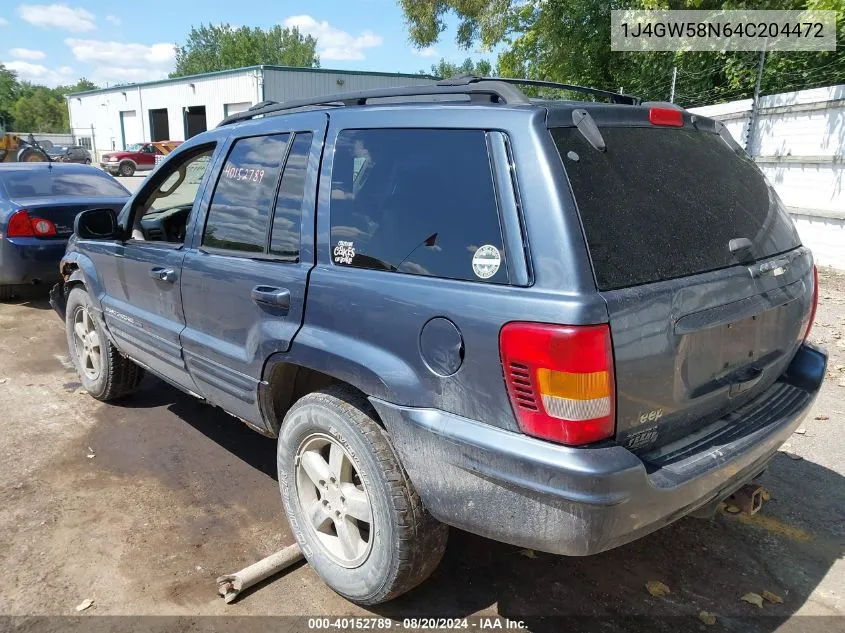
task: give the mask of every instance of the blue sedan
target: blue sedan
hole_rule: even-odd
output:
[[[59,277],[58,264],[65,251],[67,241],[73,231],[74,220],[77,214],[86,209],[107,207],[119,211],[130,196],[129,191],[111,176],[94,167],[76,164],[39,162],[35,163],[0,163],[0,300],[11,298],[21,285],[50,284]]]

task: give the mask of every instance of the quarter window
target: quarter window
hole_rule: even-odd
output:
[[[203,240],[203,246],[243,252],[261,253],[265,252],[271,212],[281,165],[289,138],[288,134],[239,139],[234,145],[223,168],[210,204]]]
[[[270,246],[270,253],[292,262],[299,262],[299,253],[303,202],[308,161],[312,140],[312,133],[297,133],[286,161],[275,207]]]
[[[508,283],[507,267],[485,134],[480,130],[379,129],[341,131],[336,145],[331,188],[331,233],[332,261],[339,265],[465,280]]]

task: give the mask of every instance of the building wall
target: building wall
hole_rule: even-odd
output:
[[[181,82],[131,86],[68,98],[72,128],[77,136],[90,135],[90,128],[93,123],[97,149],[102,152],[123,148],[123,138],[127,144],[150,140],[150,128],[149,109],[167,109],[170,140],[185,140],[183,114],[184,108],[191,106],[205,106],[207,127],[212,128],[223,119],[224,105],[230,102],[241,102],[247,97],[251,100],[255,98],[258,82],[253,72],[218,75]],[[121,113],[134,113],[134,118],[123,115],[124,125],[121,133]]]
[[[288,70],[272,67],[227,71],[201,76],[131,85],[69,96],[68,102],[72,132],[77,137],[83,139],[93,136],[98,156],[105,152],[123,148],[128,144],[152,140],[149,110],[166,109],[170,140],[185,140],[184,111],[186,107],[205,106],[207,129],[213,128],[226,116],[245,109],[264,99],[280,101],[305,98],[345,91],[428,83],[434,80],[421,76],[317,70]]]
[[[394,75],[323,72],[318,73],[287,70],[279,70],[266,68],[264,78],[264,98],[268,100],[281,101],[292,100],[352,91],[434,83],[436,80],[423,76],[406,76]]]
[[[183,81],[141,84],[68,96],[68,102],[72,132],[78,137],[90,137],[92,124],[97,149],[99,153],[123,148],[123,138],[127,144],[151,140],[149,109],[167,109],[170,140],[185,140],[185,133],[183,115],[184,108],[191,106],[205,106],[207,128],[213,128],[224,118],[224,110],[226,103],[257,102],[259,81],[257,72],[248,70],[235,73],[216,74],[204,77],[189,78]],[[121,133],[121,113],[135,113],[134,117],[123,115],[124,129]]]
[[[747,150],[773,185],[793,216],[803,242],[811,248],[820,264],[845,269],[845,84],[821,88],[761,97],[758,113],[753,122]],[[744,145],[751,118],[752,100],[744,100],[692,109],[696,113],[721,120],[737,141]]]

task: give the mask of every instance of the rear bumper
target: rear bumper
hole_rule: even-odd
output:
[[[715,504],[761,473],[776,451],[805,417],[822,383],[827,357],[822,350],[802,345],[787,373],[754,403],[752,424],[750,432],[732,433],[727,444],[717,441],[679,459],[655,467],[621,446],[570,449],[436,410],[399,407],[376,399],[371,399],[389,430],[395,446],[410,477],[430,513],[443,522],[486,537],[520,546],[565,555],[592,555],[630,542],[701,508]],[[746,419],[733,415],[727,422],[733,429],[741,428]]]
[[[0,284],[9,285],[37,283],[35,282],[51,283],[59,278],[59,263],[65,252],[68,240],[45,240],[33,238],[0,238]]]

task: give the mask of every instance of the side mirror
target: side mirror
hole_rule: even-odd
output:
[[[96,208],[83,211],[76,216],[74,223],[74,233],[79,239],[100,240],[119,239],[121,232],[117,220],[116,212],[112,209],[108,208]]]

